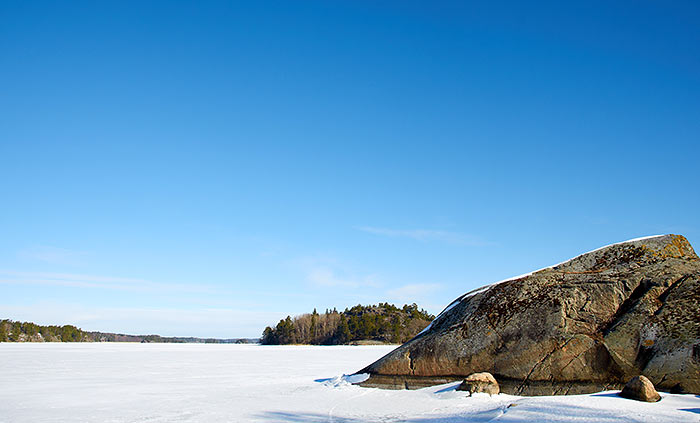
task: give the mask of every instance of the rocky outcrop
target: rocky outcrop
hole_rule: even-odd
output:
[[[621,391],[620,396],[630,399],[647,402],[658,402],[661,398],[657,391],[655,390],[654,386],[650,380],[644,376],[636,376],[629,381]]]
[[[664,235],[630,241],[605,247],[529,275],[497,283],[464,295],[453,302],[421,334],[359,372],[371,374],[362,385],[389,388],[415,388],[458,380],[474,372],[489,372],[494,375],[504,393],[531,395],[573,394],[620,388],[633,377],[643,373],[660,389],[700,393],[700,260],[686,239],[678,235]]]
[[[461,391],[468,391],[470,395],[477,393],[486,393],[490,395],[496,395],[500,393],[500,388],[495,378],[489,372],[482,372],[480,373],[474,373],[466,377],[456,390]]]

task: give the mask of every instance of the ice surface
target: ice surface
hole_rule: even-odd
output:
[[[391,391],[360,387],[350,384],[367,376],[343,374],[363,367],[389,352],[395,346],[339,346],[333,347],[173,344],[0,344],[0,422],[325,422],[348,423],[373,422],[486,422],[495,419],[499,422],[700,422],[700,397],[693,395],[672,395],[662,393],[662,401],[652,404],[623,399],[612,393],[559,397],[520,397],[507,395],[466,397],[466,393],[455,391],[456,383],[411,391]]]

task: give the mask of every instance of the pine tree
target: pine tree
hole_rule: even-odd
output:
[[[316,308],[314,308],[311,318],[310,331],[311,343],[316,343],[317,334],[317,330],[318,314]]]
[[[290,316],[288,316],[279,322],[277,326],[278,338],[281,344],[291,344],[296,342],[294,335],[295,329]]]
[[[270,327],[269,326],[264,329],[261,341],[262,344],[267,345],[273,345],[278,343],[278,340],[274,330]]]
[[[345,343],[351,340],[351,332],[344,314],[341,314],[340,319],[336,333],[337,342],[341,344]]]
[[[0,322],[0,342],[8,342],[9,338],[7,333],[7,329],[8,325],[5,320],[1,321]]]

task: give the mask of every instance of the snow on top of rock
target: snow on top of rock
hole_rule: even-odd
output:
[[[451,303],[425,328],[418,334],[419,336],[430,329],[435,321],[464,300],[476,295],[487,291],[494,286],[506,282],[520,279],[541,271],[557,267],[572,261],[584,255],[596,252],[612,246],[628,243],[635,242],[666,236],[665,234],[658,235],[646,236],[606,245],[590,251],[583,253],[559,263],[516,276],[507,278],[484,286],[468,292],[459,297]]]
[[[429,330],[432,326],[434,321],[436,321],[439,317],[443,315],[453,308],[455,306],[461,302],[462,298],[462,296],[451,303],[440,313],[436,317],[433,321],[431,321],[429,325],[424,328],[418,335],[420,335]]]
[[[655,235],[636,238],[616,243],[606,245],[587,252],[583,253],[559,263],[541,268],[527,273],[512,277],[490,284],[486,286],[470,292],[464,295],[459,299],[463,299],[484,291],[493,286],[505,282],[520,279],[531,275],[540,271],[557,267],[572,261],[582,256],[596,252],[612,246],[618,245],[650,239],[666,236],[667,235]]]
[[[608,245],[608,246],[633,242],[649,239],[656,238],[668,235],[666,234],[658,234],[660,235],[655,235],[640,237],[617,243]],[[600,248],[604,248],[606,247],[602,247]]]
[[[661,235],[655,235],[636,238],[616,243],[609,244],[587,252],[580,254],[577,256],[554,265],[541,269],[539,270],[543,270],[556,267],[565,264],[578,258],[582,256],[596,252],[613,246],[618,245],[650,239],[666,236],[665,233]]]
[[[519,279],[526,277],[538,272],[560,266],[570,262],[582,256],[596,252],[612,246],[618,245],[650,239],[661,237],[667,235],[651,235],[653,236],[648,236],[636,238],[620,242],[609,244],[584,253],[583,253],[559,263],[552,265],[520,275],[502,280],[491,284],[466,294],[462,297],[467,298],[493,286],[501,283]]]

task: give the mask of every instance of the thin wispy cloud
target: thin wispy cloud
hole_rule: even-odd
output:
[[[309,256],[288,261],[288,264],[296,271],[300,272],[305,281],[313,286],[322,287],[331,287],[355,289],[365,287],[377,287],[381,285],[379,276],[377,274],[366,272],[359,270],[354,266],[333,257],[323,256]]]
[[[387,296],[402,301],[408,301],[415,302],[443,288],[442,284],[432,283],[417,283],[415,284],[409,284],[393,289],[387,290]]]
[[[90,253],[84,251],[80,251],[50,246],[36,246],[20,250],[17,254],[18,258],[30,261],[37,261],[50,264],[59,265],[77,266],[85,263],[85,262]]]
[[[41,272],[27,272],[4,270],[0,270],[0,284],[29,285],[41,285],[110,290],[141,292],[186,292],[213,293],[217,291],[210,286],[199,284],[161,283],[139,278],[131,278],[95,275]]]
[[[326,287],[344,287],[348,288],[371,287],[376,287],[378,284],[375,276],[371,275],[361,276],[341,276],[334,270],[327,267],[316,267],[309,270],[307,274],[307,280],[313,284]]]
[[[491,244],[475,236],[451,231],[424,229],[397,229],[367,226],[360,226],[355,228],[364,232],[383,236],[414,239],[420,241],[435,241],[459,245],[470,246],[483,246]]]

